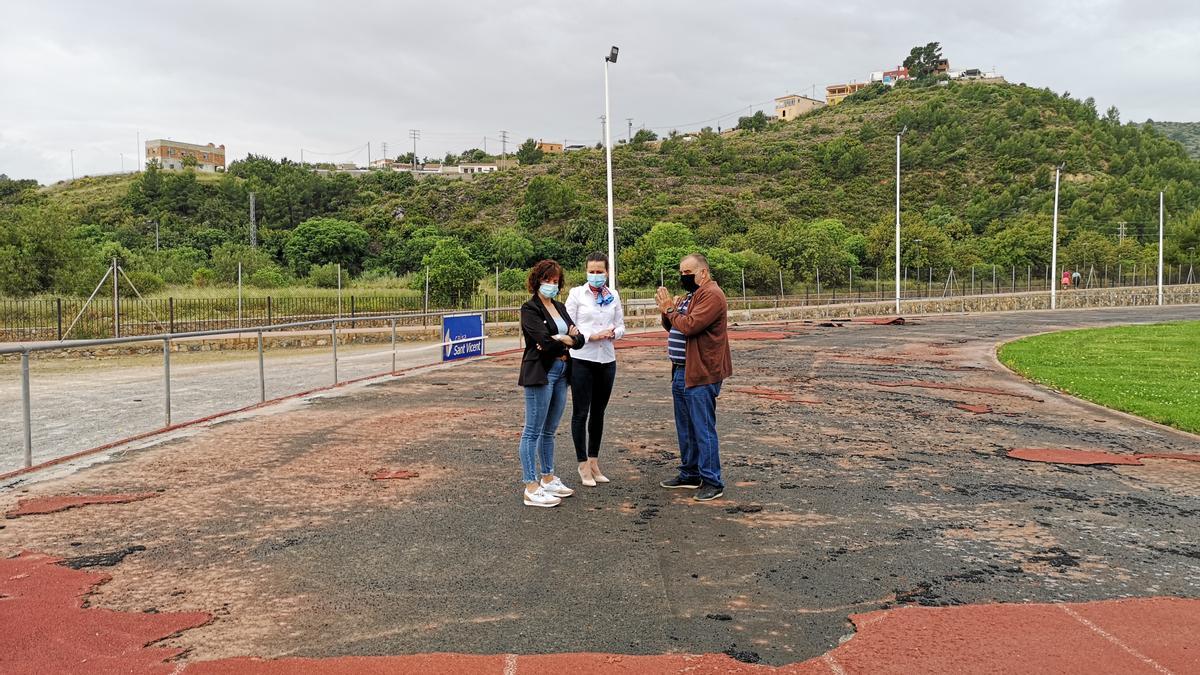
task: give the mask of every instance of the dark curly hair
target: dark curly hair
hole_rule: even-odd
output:
[[[536,293],[543,280],[549,278],[557,278],[561,288],[564,281],[564,272],[562,267],[556,261],[549,259],[538,261],[530,270],[527,279],[527,288],[530,293]]]

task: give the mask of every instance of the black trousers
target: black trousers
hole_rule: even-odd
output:
[[[571,383],[573,406],[571,429],[578,462],[584,462],[590,457],[597,457],[601,443],[603,432],[605,411],[613,389],[616,372],[616,361],[604,364],[582,359],[572,359]]]

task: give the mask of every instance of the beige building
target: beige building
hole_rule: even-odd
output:
[[[848,96],[869,86],[872,83],[866,82],[854,83],[830,85],[826,87],[826,101],[828,105],[835,105],[839,103]]]
[[[185,157],[193,157],[196,162],[196,170],[212,172],[225,170],[225,146],[211,143],[200,145],[180,142],[163,139],[145,141],[146,163],[157,162],[160,167],[167,169],[180,169],[184,168],[183,162]]]
[[[537,148],[547,154],[558,154],[564,152],[564,147],[562,143],[555,143],[539,140],[537,144]]]
[[[782,120],[786,120],[795,118],[803,114],[824,106],[824,102],[805,96],[797,94],[793,94],[775,98],[775,117]]]

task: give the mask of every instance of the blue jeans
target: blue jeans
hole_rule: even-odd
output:
[[[548,372],[548,385],[525,386],[525,422],[519,449],[524,483],[531,483],[537,480],[535,461],[540,464],[541,475],[554,474],[554,450],[555,434],[566,404],[568,382],[565,376],[566,363],[557,359]]]
[[[686,388],[684,367],[673,367],[672,389],[675,419],[681,458],[679,478],[691,480],[699,478],[705,483],[723,489],[719,455],[719,444],[716,427],[716,402],[721,390],[721,382]]]

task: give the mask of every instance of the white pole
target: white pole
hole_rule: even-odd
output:
[[[1160,306],[1164,304],[1163,277],[1163,251],[1164,229],[1164,193],[1160,191],[1159,245],[1158,249],[1158,290],[1157,299]]]
[[[905,127],[896,137],[896,167],[895,190],[895,312],[900,314],[900,301],[901,297],[900,274],[901,251],[900,234],[900,159],[901,137],[908,127]]]
[[[607,219],[608,253],[610,272],[609,283],[613,289],[617,288],[617,261],[615,255],[615,244],[613,202],[612,159],[611,128],[611,118],[610,111],[608,73],[609,61],[607,56],[604,63],[605,105],[605,135],[606,157],[607,207]]]
[[[1052,259],[1050,279],[1051,303],[1051,309],[1056,309],[1057,292],[1057,246],[1058,224],[1059,192],[1061,165],[1056,168],[1053,221],[1052,234]]]
[[[340,262],[337,265],[337,296],[338,300],[337,307],[337,316],[340,318],[342,314],[342,272]]]
[[[239,260],[237,273],[238,291],[238,327],[241,328],[243,324],[243,292],[242,279],[242,264]]]

